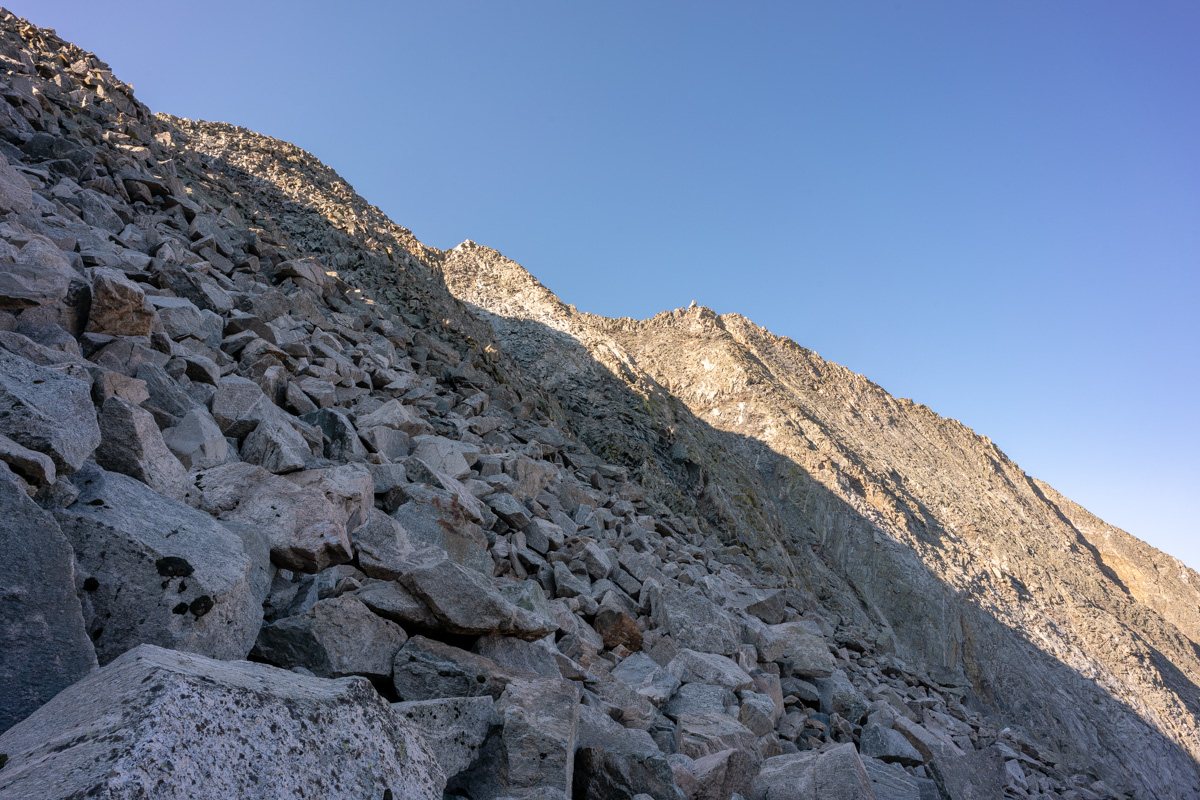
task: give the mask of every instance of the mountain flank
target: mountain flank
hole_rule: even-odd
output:
[[[240,127],[151,114],[97,57],[4,11],[0,18],[0,542],[0,798],[631,798],[661,800],[916,800],[1194,798],[1200,795],[1200,576],[1025,474],[987,439],[738,316],[693,306],[639,321],[581,314],[500,253],[469,241],[447,252],[422,244],[307,152]]]

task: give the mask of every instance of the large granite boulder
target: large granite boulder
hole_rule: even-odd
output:
[[[303,667],[319,677],[341,677],[355,674],[385,679],[391,677],[393,661],[397,652],[405,643],[407,636],[397,624],[377,616],[355,596],[347,594],[320,600],[304,613],[284,618],[263,626],[252,651],[252,658],[286,668]]]
[[[419,731],[441,766],[447,779],[451,779],[468,768],[475,760],[490,732],[494,700],[489,696],[455,697],[395,703],[392,708],[398,712]]]
[[[60,474],[74,473],[101,442],[101,435],[87,384],[52,369],[42,367],[7,351],[0,349],[0,432],[27,448],[50,456]]]
[[[853,743],[833,745],[819,751],[813,750],[773,757],[763,762],[748,800],[876,800],[867,772]]]
[[[71,479],[80,492],[74,503],[53,513],[74,550],[85,619],[101,664],[144,642],[225,659],[244,658],[254,642],[263,617],[251,583],[256,566],[246,557],[241,538],[210,516],[160,494],[132,478],[88,465]]]
[[[319,679],[244,661],[226,662],[143,644],[59,694],[37,712],[0,736],[0,751],[9,757],[0,774],[0,798],[52,800],[87,797],[127,800],[156,797],[186,797],[195,800],[261,800],[303,797],[342,800],[391,797],[408,800],[440,800],[445,780],[439,762],[412,725],[379,696],[367,679]]]
[[[6,467],[0,464],[0,551],[6,555],[0,562],[0,687],[0,733],[19,722],[63,689],[88,674],[97,664],[95,652],[86,632],[80,602],[75,589],[74,554],[54,518],[31,501]]]

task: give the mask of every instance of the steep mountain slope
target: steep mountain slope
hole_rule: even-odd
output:
[[[1199,605],[1196,574],[1027,477],[988,441],[740,318],[689,308],[639,322],[580,314],[499,253],[469,242],[445,253],[421,244],[307,152],[235,126],[151,115],[96,57],[0,10],[0,508],[0,678],[0,799],[34,796],[324,796],[607,798],[647,793],[657,800],[839,796],[859,800],[1200,797],[1196,762]]]
[[[732,538],[758,549],[775,536],[784,543],[804,584],[823,597],[835,591],[823,569],[815,575],[808,562],[820,562],[895,631],[907,657],[966,670],[977,692],[1014,724],[1021,724],[1063,747],[1071,760],[1094,757],[1121,772],[1139,774],[1149,785],[1184,786],[1193,780],[1198,755],[1200,595],[1197,575],[1177,561],[1096,518],[1024,473],[987,439],[914,403],[892,397],[873,383],[735,315],[716,316],[704,308],[678,310],[643,321],[612,320],[579,313],[562,303],[519,266],[489,249],[467,242],[446,254],[442,267],[452,291],[488,313],[503,344],[573,411],[572,424],[605,436],[595,413],[613,393],[604,381],[621,381],[648,398],[666,392],[687,406],[685,415],[653,401],[642,406],[640,425],[667,432],[660,453],[684,443],[687,459],[706,475],[720,475],[708,516]],[[574,380],[580,356],[564,340],[582,348],[611,373]],[[737,507],[736,497],[752,497],[760,519]],[[662,472],[662,466],[649,461],[642,473]]]

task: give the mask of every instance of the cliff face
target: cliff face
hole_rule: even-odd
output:
[[[611,798],[648,794],[657,800],[839,796],[861,800],[1200,797],[1200,576],[1028,477],[988,440],[741,318],[692,307],[639,321],[580,314],[499,253],[470,242],[446,252],[422,244],[304,150],[233,126],[150,114],[95,56],[0,10],[0,499],[5,562],[0,568],[0,678],[0,798],[90,796],[246,796]],[[285,785],[249,762],[263,760],[288,777]],[[249,743],[237,733],[268,717]]]

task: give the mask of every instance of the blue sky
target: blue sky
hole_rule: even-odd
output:
[[[1200,386],[1200,98],[1200,7],[1193,2],[1026,1],[995,3],[362,3],[9,0],[9,8],[101,55],[152,109],[239,124],[297,143],[337,169],[359,192],[429,244],[446,248],[470,237],[524,264],[568,303],[605,315],[643,317],[696,300],[721,312],[737,312],[990,437],[1021,466],[1114,524],[1200,568],[1200,527],[1192,510],[1200,478],[1197,391]]]

